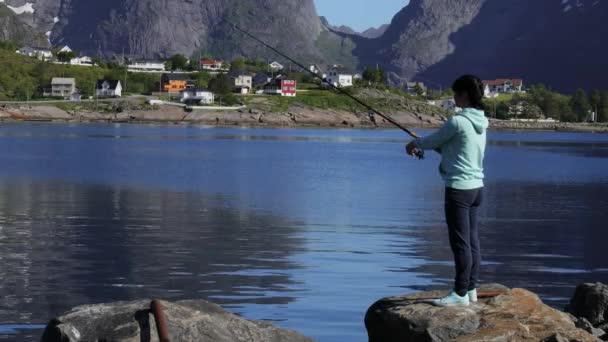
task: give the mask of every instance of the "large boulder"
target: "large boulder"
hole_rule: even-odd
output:
[[[139,301],[79,306],[61,316],[50,321],[40,341],[44,342],[107,341],[124,342],[159,341],[154,317],[150,310],[150,301],[146,300]],[[268,323],[255,321],[249,321],[227,312],[218,306],[203,300],[192,300],[194,301],[161,302],[169,335],[170,341],[229,342],[312,342],[312,340],[298,333],[286,329],[278,328]]]
[[[575,293],[566,309],[566,311],[578,318],[582,317],[588,320],[592,324],[596,326],[603,325],[608,323],[608,285],[600,283],[587,283],[579,285],[576,289]]]
[[[551,341],[571,341],[596,342],[598,338],[577,327],[569,315],[543,304],[537,295],[522,289],[513,289],[491,298],[481,299],[477,304],[466,307],[443,308],[432,305],[430,300],[447,294],[443,291],[431,291],[382,299],[371,306],[366,315],[365,320],[370,342],[418,342],[464,341],[471,342],[494,341],[522,341],[538,342],[542,340]],[[494,291],[505,287],[493,285],[486,287],[482,287],[481,291]]]

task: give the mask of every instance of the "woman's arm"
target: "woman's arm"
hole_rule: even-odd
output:
[[[457,133],[459,128],[458,121],[455,117],[451,117],[438,131],[431,135],[423,138],[419,138],[415,139],[412,143],[420,149],[425,150],[437,150],[440,154],[441,146],[450,140]]]

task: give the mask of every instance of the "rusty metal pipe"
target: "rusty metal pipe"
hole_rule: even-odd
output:
[[[170,342],[169,338],[168,331],[163,310],[162,306],[159,300],[154,299],[151,303],[151,310],[154,316],[156,324],[158,335],[160,342]]]

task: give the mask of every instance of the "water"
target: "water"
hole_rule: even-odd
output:
[[[437,173],[437,156],[431,155],[423,162],[404,157],[404,135],[394,130],[227,129],[169,126],[33,124],[1,124],[0,137],[0,339],[22,341],[37,340],[48,319],[80,304],[158,297],[169,299],[205,298],[247,318],[273,321],[280,326],[295,329],[319,341],[367,341],[363,320],[367,307],[380,297],[451,285],[452,267],[442,212],[442,184]],[[608,134],[528,133],[491,133],[488,150],[486,202],[482,211],[483,281],[529,288],[558,308],[566,304],[576,284],[585,281],[608,281],[608,259],[605,255],[608,209]]]

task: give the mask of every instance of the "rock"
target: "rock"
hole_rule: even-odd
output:
[[[592,325],[597,325],[608,321],[608,285],[600,283],[586,283],[578,286],[575,291],[574,295],[570,301],[569,305],[566,307],[566,311],[577,317],[585,317]]]
[[[154,316],[150,312],[150,301],[142,300],[130,302],[79,306],[59,317],[50,321],[40,342],[104,341],[128,342],[149,341],[158,341]],[[227,312],[217,305],[203,300],[191,300],[193,301],[162,302],[170,340],[175,341],[228,342],[244,341],[285,342],[313,342],[309,338],[289,330],[275,327],[269,323],[253,321],[249,321]]]
[[[454,341],[469,342],[496,341],[525,341],[536,342],[544,340],[553,341],[566,341],[577,340],[587,342],[598,341],[598,338],[583,330],[577,328],[568,315],[543,304],[537,295],[522,289],[512,289],[501,295],[488,299],[481,299],[478,304],[467,307],[440,308],[429,304],[429,299],[446,295],[445,291],[433,291],[382,299],[371,306],[366,315],[365,320],[370,342],[422,341],[427,342]],[[488,291],[505,288],[499,285],[482,286],[481,291]]]
[[[582,317],[580,318],[579,318],[575,324],[577,328],[582,329],[593,335],[597,337],[601,337],[605,335],[605,331],[601,329],[595,328],[586,318]]]
[[[569,342],[571,341],[563,337],[559,334],[555,334],[551,336],[540,341],[543,342]]]

